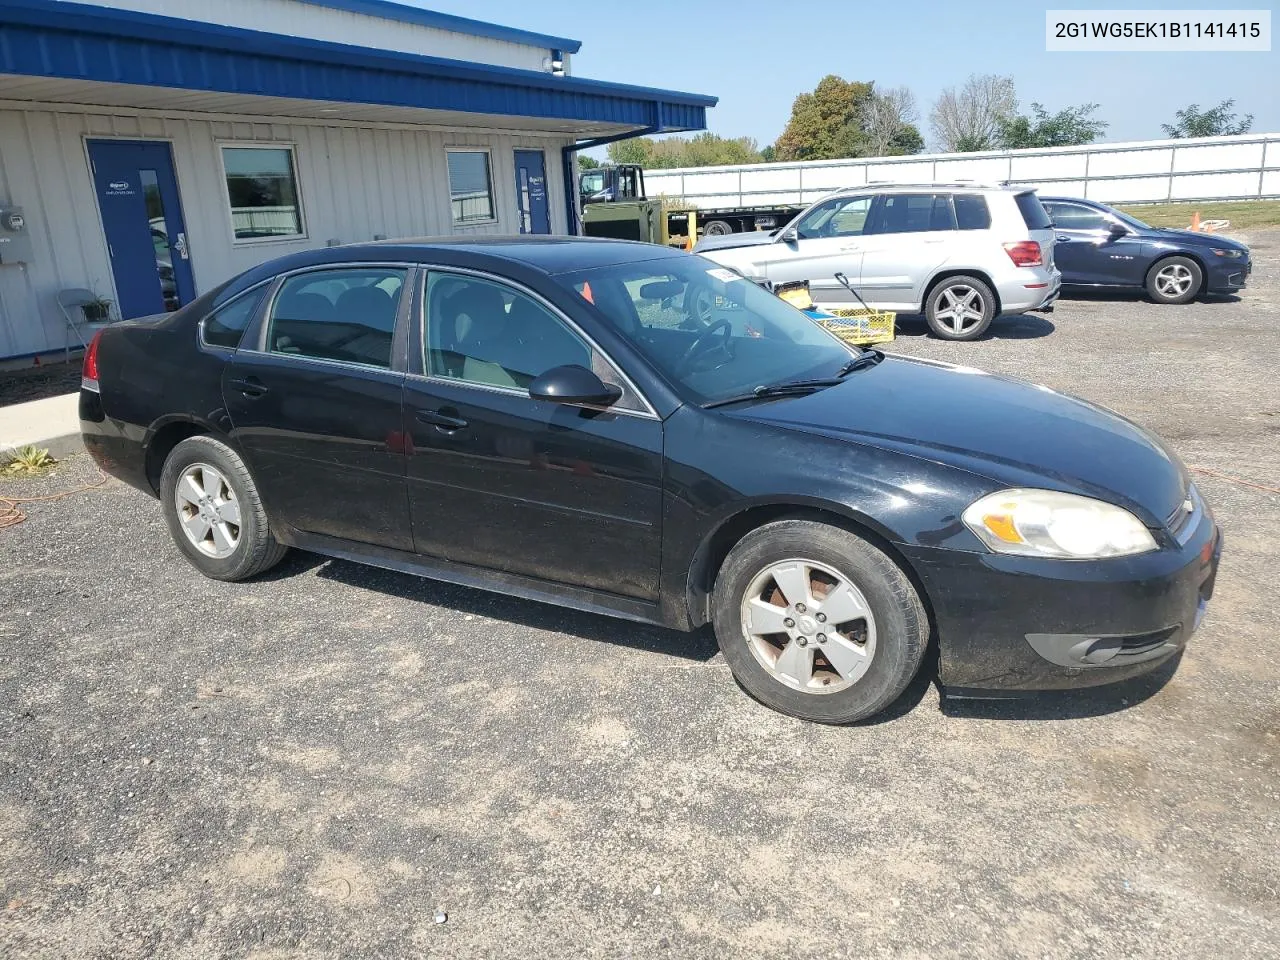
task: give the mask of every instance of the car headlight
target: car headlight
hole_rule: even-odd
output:
[[[1210,248],[1212,253],[1216,256],[1231,259],[1238,259],[1244,256],[1244,252],[1238,249],[1216,248]]]
[[[964,522],[993,552],[1040,557],[1071,559],[1096,559],[1137,554],[1156,549],[1157,544],[1146,526],[1130,512],[1114,505],[1078,495],[1035,489],[1009,489],[985,496],[966,509],[962,517]]]

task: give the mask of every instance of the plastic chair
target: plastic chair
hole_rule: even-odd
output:
[[[56,298],[69,332],[74,332],[83,348],[87,349],[87,340],[84,333],[85,328],[96,328],[110,321],[89,321],[84,312],[84,307],[99,300],[98,296],[90,290],[81,288],[71,288],[58,291]],[[70,335],[64,341],[64,362],[70,362]]]

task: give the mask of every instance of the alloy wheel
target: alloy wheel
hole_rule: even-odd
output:
[[[1161,296],[1170,299],[1176,299],[1186,294],[1194,281],[1194,277],[1190,269],[1181,263],[1175,263],[1164,266],[1155,274],[1154,285]]]
[[[175,486],[175,501],[181,526],[189,541],[203,553],[216,559],[223,559],[232,555],[240,544],[241,516],[240,507],[234,490],[220,471],[206,463],[193,463],[183,470]]]
[[[935,315],[939,323],[950,328],[956,334],[966,333],[981,323],[985,313],[985,304],[982,294],[972,287],[965,285],[954,285],[945,289],[940,293]]]
[[[864,676],[874,657],[876,642],[876,624],[867,599],[852,581],[830,566],[806,559],[789,559],[769,565],[755,576],[745,593],[741,606],[741,628],[755,659],[774,679],[794,690],[815,694],[831,694],[848,688]]]

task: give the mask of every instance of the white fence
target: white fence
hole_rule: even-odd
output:
[[[973,181],[980,183],[1008,182],[1036,187],[1044,194],[1076,196],[1108,203],[1199,201],[1280,197],[1280,133],[1106,144],[1076,147],[881,158],[833,160],[645,171],[646,189],[650,196],[667,195],[706,209],[808,204],[836,189],[879,183],[919,183]]]

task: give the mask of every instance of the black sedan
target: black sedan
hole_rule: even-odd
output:
[[[970,695],[1091,685],[1134,676],[1174,656],[1190,638],[1212,590],[1221,539],[1212,516],[1176,458],[1142,429],[1108,412],[1050,390],[973,370],[850,348],[758,286],[701,258],[651,245],[602,240],[500,238],[370,244],[305,252],[254,268],[171,315],[108,327],[87,350],[80,418],[86,447],[106,470],[159,499],[178,550],[205,575],[238,581],[268,570],[290,547],[686,631],[712,622],[725,658],[744,688],[770,706],[810,720],[842,724],[881,711],[903,692],[936,637],[943,688]]]
[[[1244,244],[1217,234],[1154,227],[1102,203],[1075,198],[1041,197],[1041,202],[1051,218],[1057,235],[1053,253],[1065,287],[1074,288],[1145,290],[1156,303],[1182,304],[1204,294],[1231,294],[1243,288],[1251,271],[1250,249]]]

